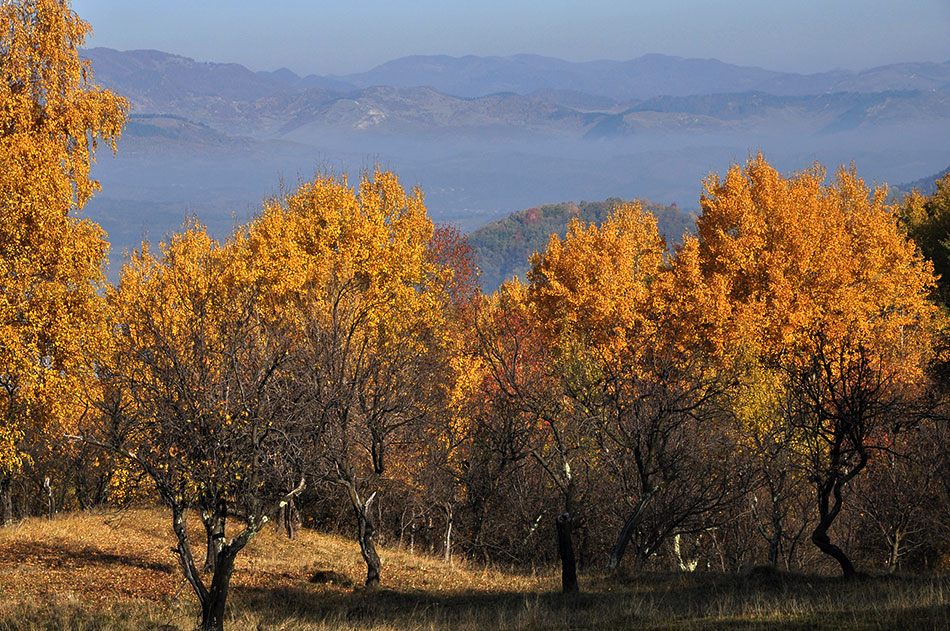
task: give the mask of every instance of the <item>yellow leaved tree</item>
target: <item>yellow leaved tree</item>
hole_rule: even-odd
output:
[[[292,356],[297,381],[307,401],[311,467],[316,476],[344,490],[353,508],[362,555],[367,565],[367,586],[379,583],[380,562],[372,539],[377,529],[371,507],[384,487],[384,475],[395,445],[405,441],[451,393],[446,381],[449,343],[443,321],[450,270],[436,263],[428,247],[434,231],[419,190],[406,192],[392,172],[364,173],[355,189],[344,177],[321,176],[300,186],[295,192],[267,203],[262,213],[237,239],[256,271],[258,284],[269,303],[268,313],[293,335]]]
[[[702,313],[706,299],[692,284],[698,276],[697,244],[689,239],[676,260],[669,260],[664,239],[659,235],[655,218],[635,205],[623,205],[615,209],[601,226],[585,226],[575,219],[565,239],[552,238],[546,251],[532,258],[530,296],[537,309],[539,324],[550,336],[552,367],[559,377],[564,423],[575,424],[574,436],[593,436],[602,448],[583,457],[615,475],[616,488],[625,490],[615,498],[624,517],[608,563],[616,568],[631,541],[635,544],[637,562],[648,560],[672,533],[711,523],[715,511],[743,494],[742,473],[727,466],[732,436],[710,421],[718,406],[714,405],[723,388],[700,344],[696,313]]]
[[[114,336],[111,357],[99,366],[104,392],[100,405],[100,424],[85,439],[123,457],[147,475],[170,512],[177,543],[174,549],[184,574],[201,604],[201,629],[222,629],[234,559],[274,513],[303,489],[304,480],[293,458],[298,408],[288,365],[290,342],[265,314],[266,303],[242,249],[233,241],[221,245],[209,237],[201,225],[191,225],[161,245],[156,255],[145,246],[123,269],[119,287],[109,293]],[[189,510],[197,512],[206,530],[205,569],[211,572],[210,582],[201,574],[185,516]],[[243,518],[228,530],[235,514]]]
[[[10,483],[28,457],[29,444],[48,451],[50,436],[79,414],[76,406],[86,373],[85,365],[102,333],[102,301],[96,289],[102,284],[102,264],[108,247],[100,227],[75,215],[99,186],[90,176],[90,167],[97,144],[104,141],[114,148],[128,109],[125,100],[92,84],[88,63],[79,59],[78,50],[90,28],[61,0],[26,0],[0,3],[0,255],[0,488],[4,523],[12,517]]]
[[[743,429],[767,470],[773,501],[784,502],[791,479],[814,481],[819,519],[811,538],[818,548],[838,561],[846,577],[855,574],[847,555],[830,541],[828,530],[843,506],[843,489],[866,465],[873,451],[887,443],[887,429],[919,413],[914,397],[921,387],[935,329],[936,308],[927,300],[934,284],[932,267],[898,228],[896,213],[884,204],[885,190],[870,191],[852,169],[841,169],[829,184],[821,166],[784,178],[759,154],[742,167],[735,165],[724,178],[712,177],[706,180],[698,226],[698,279],[711,294],[705,327],[711,350],[740,368],[748,389],[737,407]],[[775,517],[770,540],[774,546],[781,537],[781,525]],[[773,505],[771,516],[782,515],[783,507]]]

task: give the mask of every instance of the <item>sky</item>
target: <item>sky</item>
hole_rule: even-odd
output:
[[[598,59],[628,60],[650,53],[706,58],[782,71],[810,73],[839,68],[857,70],[904,61],[950,61],[950,0],[447,0],[73,0],[73,9],[94,28],[86,46],[102,46],[121,50],[156,49],[205,61],[241,63],[253,70],[275,70],[284,66],[302,75],[359,73],[392,59],[414,54],[483,55],[539,54],[575,61]]]

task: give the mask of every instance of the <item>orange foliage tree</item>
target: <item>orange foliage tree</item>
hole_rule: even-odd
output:
[[[129,108],[125,100],[93,84],[88,63],[80,60],[77,52],[90,28],[61,0],[33,0],[0,3],[0,254],[0,485],[4,523],[11,519],[10,481],[29,456],[30,445],[48,451],[51,434],[60,434],[66,420],[80,413],[73,407],[85,385],[88,360],[98,341],[103,339],[101,298],[97,291],[103,282],[102,266],[107,247],[101,228],[75,216],[99,186],[89,175],[97,143],[104,141],[114,148]]]
[[[146,473],[171,513],[178,560],[201,605],[201,628],[222,629],[230,580],[237,555],[280,507],[304,488],[301,466],[291,466],[298,409],[294,407],[295,388],[286,365],[289,359],[288,340],[264,313],[266,303],[239,246],[232,242],[222,246],[208,236],[201,226],[193,225],[160,246],[158,256],[143,248],[123,269],[119,287],[110,293],[114,338],[113,356],[99,367],[105,389],[100,427],[85,438],[129,460]],[[186,515],[196,510],[206,529],[209,582],[201,573],[193,551]],[[234,515],[242,516],[235,533],[227,531]]]
[[[626,515],[612,552],[609,565],[616,568],[632,538],[637,541],[638,561],[649,559],[669,536],[709,527],[713,511],[743,494],[742,474],[726,467],[733,437],[711,421],[722,384],[699,347],[693,312],[701,311],[705,299],[689,285],[696,275],[695,243],[672,265],[666,260],[666,245],[658,232],[655,218],[635,205],[623,205],[615,209],[601,226],[585,226],[575,219],[564,241],[553,236],[546,251],[532,259],[530,296],[537,307],[539,323],[553,342],[552,354],[566,411],[596,439],[599,450],[588,455],[603,470],[613,472]]]
[[[864,468],[873,450],[883,447],[887,427],[894,427],[914,410],[911,402],[924,381],[923,368],[929,353],[935,325],[935,307],[926,300],[934,284],[932,268],[898,229],[896,216],[884,203],[884,190],[869,191],[852,169],[841,169],[832,183],[826,183],[824,170],[818,166],[785,179],[759,155],[742,167],[734,166],[724,178],[710,177],[705,183],[698,223],[698,252],[702,281],[713,296],[705,322],[714,352],[756,365],[766,379],[779,383],[785,394],[769,401],[771,413],[746,415],[761,425],[745,429],[762,433],[778,429],[780,435],[794,436],[785,442],[803,474],[815,487],[819,519],[811,538],[819,549],[837,560],[847,576],[855,572],[845,553],[829,541],[828,531],[842,507],[844,486]]]
[[[294,362],[308,403],[312,467],[322,478],[345,489],[356,518],[358,538],[367,568],[367,586],[379,583],[380,563],[373,541],[377,526],[371,508],[384,488],[383,478],[391,452],[440,406],[449,392],[444,379],[448,344],[443,318],[447,290],[451,285],[450,269],[438,264],[429,247],[433,231],[419,190],[407,193],[390,171],[363,175],[356,190],[343,178],[323,176],[302,185],[294,193],[270,202],[239,240],[257,269],[258,281],[268,294],[272,310],[295,333]]]

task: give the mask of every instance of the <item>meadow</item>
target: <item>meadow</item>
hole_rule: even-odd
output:
[[[850,582],[836,577],[777,573],[757,569],[744,574],[591,572],[581,574],[581,593],[572,597],[559,594],[559,577],[553,568],[520,574],[463,561],[446,564],[440,559],[382,546],[383,587],[368,591],[361,586],[364,567],[355,542],[304,528],[295,542],[268,528],[254,539],[235,569],[226,628],[237,630],[408,630],[663,629],[701,630],[706,629],[950,629],[950,576],[862,576]],[[173,537],[167,515],[156,508],[62,514],[51,521],[32,517],[0,532],[0,631],[54,630],[100,631],[193,629],[197,619],[196,600],[184,581],[170,548]]]

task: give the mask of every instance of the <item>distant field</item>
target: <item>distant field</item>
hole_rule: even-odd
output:
[[[345,585],[309,582],[316,570],[333,571],[358,585],[364,569],[356,545],[342,538],[303,530],[298,541],[290,541],[267,529],[240,558],[234,577],[228,628],[241,630],[392,629],[426,630],[643,629],[950,629],[950,577],[871,577],[844,584],[837,578],[754,574],[735,576],[709,573],[581,576],[583,594],[566,598],[557,593],[558,581],[555,573],[517,575],[460,564],[449,566],[435,559],[383,548],[384,588],[371,592]],[[0,532],[0,630],[74,629],[79,630],[192,629],[196,606],[171,553],[168,521],[160,511],[140,509],[123,513],[85,513],[60,516],[52,522],[34,518]]]

